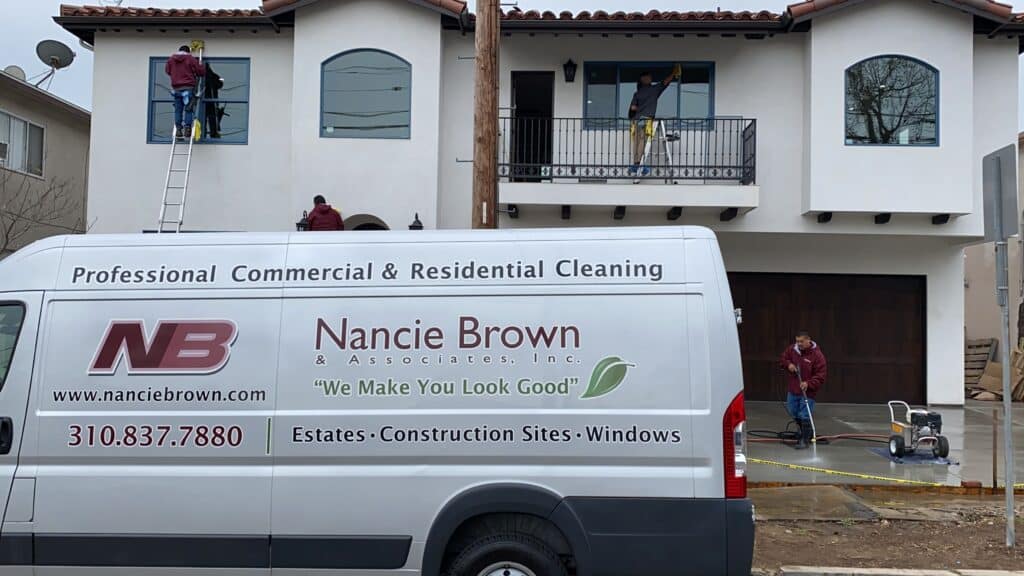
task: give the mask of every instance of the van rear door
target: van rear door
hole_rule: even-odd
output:
[[[37,293],[18,294],[6,293],[0,295],[0,511],[7,520],[7,509],[17,466],[20,447],[25,423],[35,348],[36,334],[42,295]]]

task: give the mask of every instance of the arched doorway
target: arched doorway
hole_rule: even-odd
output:
[[[345,230],[360,231],[385,230],[390,230],[385,222],[379,218],[375,216],[367,214],[358,214],[349,217],[344,220]]]

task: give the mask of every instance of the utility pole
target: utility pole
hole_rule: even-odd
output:
[[[475,29],[474,132],[473,175],[473,206],[472,225],[474,229],[497,228],[498,87],[499,73],[498,67],[500,15],[499,0],[478,0],[476,4],[477,12]]]

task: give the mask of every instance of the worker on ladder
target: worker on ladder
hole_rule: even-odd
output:
[[[655,118],[660,97],[673,81],[681,76],[681,66],[677,64],[670,75],[657,84],[653,84],[652,73],[644,71],[641,75],[629,109],[629,118],[631,122],[632,154],[633,164],[629,171],[630,175],[646,176],[651,170],[646,166],[641,166],[649,142],[654,135],[655,129]]]
[[[191,138],[194,112],[197,95],[198,80],[206,75],[206,68],[198,59],[192,56],[190,46],[182,45],[177,52],[171,55],[165,66],[165,72],[170,78],[174,103],[175,125],[175,137],[181,139]]]

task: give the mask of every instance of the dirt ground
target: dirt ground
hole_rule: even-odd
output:
[[[891,520],[887,519],[826,521],[762,520],[757,523],[754,568],[771,572],[788,565],[882,568],[956,569],[1021,569],[1024,565],[1024,520],[1018,515],[1016,527],[1018,544],[1015,552],[1009,552],[1005,546],[1005,531],[1000,509],[992,504],[959,508],[950,512],[949,520],[939,521]]]

